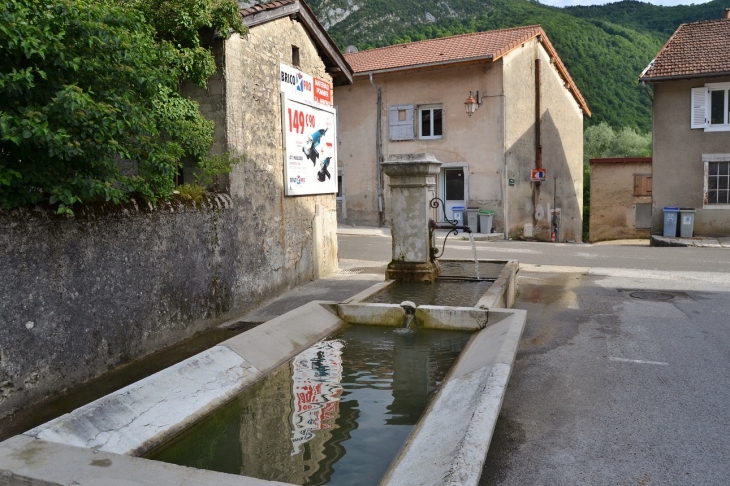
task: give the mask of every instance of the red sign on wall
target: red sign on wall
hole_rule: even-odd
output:
[[[531,169],[531,181],[536,182],[544,182],[546,179],[546,169],[542,168],[538,169]]]
[[[331,86],[327,82],[317,78],[313,79],[314,88],[314,92],[313,94],[315,102],[320,103],[326,104],[332,106],[332,93]]]

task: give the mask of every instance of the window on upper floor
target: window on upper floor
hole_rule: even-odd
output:
[[[691,129],[703,129],[706,131],[730,131],[730,83],[711,83],[699,88],[692,88],[691,93],[692,110],[691,119]]]
[[[298,46],[293,45],[291,46],[292,52],[292,65],[296,67],[300,67],[300,50]]]
[[[422,106],[419,106],[419,139],[441,139],[443,136],[443,110],[441,105],[426,105]]]

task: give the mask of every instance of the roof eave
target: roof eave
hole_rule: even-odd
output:
[[[368,76],[372,74],[378,74],[417,69],[447,65],[465,63],[470,63],[482,61],[493,61],[493,55],[488,55],[486,56],[482,56],[467,58],[419,64],[382,69],[355,72],[354,76]]]
[[[286,4],[273,9],[266,10],[245,16],[242,20],[245,25],[250,28],[282,18],[289,16],[295,16],[302,24],[315,42],[329,59],[332,65],[330,75],[334,77],[344,77],[347,84],[352,84],[353,78],[353,72],[334,42],[318,21],[309,7],[305,2],[298,0],[292,3]]]
[[[704,73],[698,73],[668,76],[640,77],[638,80],[651,83],[657,82],[688,79],[705,78],[715,77],[730,76],[730,71],[724,71],[726,72]]]

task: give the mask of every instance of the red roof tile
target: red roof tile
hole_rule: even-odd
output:
[[[543,45],[555,62],[557,68],[566,84],[585,113],[590,117],[591,113],[585,101],[540,25],[527,26],[452,36],[384,47],[344,55],[356,75],[371,72],[410,69],[445,63],[466,62],[473,60],[488,60],[495,61],[517,47],[535,37],[539,36]]]
[[[681,24],[645,71],[639,78],[648,81],[679,77],[687,78],[730,73],[730,19],[723,19]]]

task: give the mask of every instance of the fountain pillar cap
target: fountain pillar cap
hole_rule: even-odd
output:
[[[440,169],[441,164],[432,153],[417,153],[415,154],[397,154],[389,156],[388,160],[381,165],[385,174],[390,177],[409,176],[434,176],[438,174]]]

